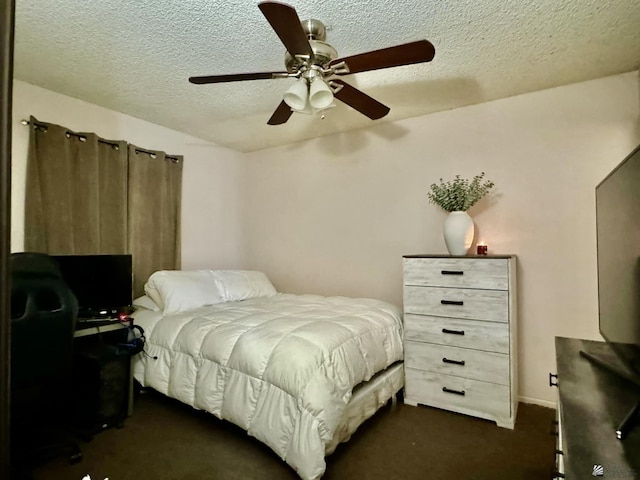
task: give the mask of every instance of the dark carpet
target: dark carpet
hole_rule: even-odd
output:
[[[554,465],[555,437],[550,433],[555,414],[554,410],[530,404],[520,404],[515,430],[498,428],[494,423],[428,407],[412,407],[399,402],[396,406],[387,405],[361,427],[348,442],[339,446],[335,453],[327,458],[326,480],[351,479],[508,480],[542,480],[551,478]],[[298,479],[296,473],[268,448],[233,425],[152,392],[147,392],[137,398],[133,416],[127,419],[123,428],[104,430],[87,443],[82,443],[83,461],[71,466],[66,458],[55,459],[35,469],[34,480],[80,480],[89,473],[92,480],[161,480],[240,479],[247,480]]]

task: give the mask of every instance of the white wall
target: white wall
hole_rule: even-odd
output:
[[[106,139],[125,140],[140,147],[184,155],[182,211],[182,268],[202,268],[207,266],[232,267],[241,263],[241,243],[238,237],[241,218],[238,213],[239,188],[242,169],[241,154],[194,137],[28,84],[14,79],[13,90],[12,183],[11,251],[22,251],[24,242],[24,204],[26,163],[29,129],[19,123],[33,114],[39,120],[58,124],[76,131],[91,131]]]
[[[183,206],[183,268],[258,268],[266,272],[280,291],[375,297],[402,304],[401,256],[407,253],[447,253],[441,233],[445,213],[427,202],[426,195],[430,183],[459,174],[469,177],[483,170],[496,184],[494,201],[484,201],[471,209],[479,239],[488,243],[490,253],[518,255],[520,318],[519,338],[520,394],[525,401],[554,402],[556,392],[548,387],[548,373],[555,371],[554,335],[599,339],[597,321],[594,186],[640,142],[638,73],[634,72],[412,119],[243,155],[165,128],[19,82],[14,83],[13,187],[12,250],[22,249],[24,174],[28,131],[17,122],[31,113],[41,120],[62,124],[72,129],[93,131],[106,138],[123,139],[141,146],[185,155]]]
[[[598,339],[594,186],[640,142],[638,75],[634,72],[402,121],[354,132],[248,154],[242,209],[247,262],[266,271],[281,291],[375,297],[402,304],[401,256],[407,253],[447,253],[441,233],[445,213],[427,202],[426,195],[430,183],[459,174],[468,178],[482,171],[497,184],[493,202],[484,201],[470,210],[480,239],[488,244],[490,253],[518,255],[520,395],[527,401],[554,402],[556,393],[548,387],[548,372],[555,372],[554,339],[556,335]]]

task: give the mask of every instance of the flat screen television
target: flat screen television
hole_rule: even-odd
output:
[[[597,357],[592,360],[627,380],[632,387],[637,389],[640,401],[640,145],[596,186],[596,217],[599,331],[620,360],[621,368],[617,368]],[[640,402],[635,405],[616,431],[618,438],[622,440],[637,418]]]
[[[51,255],[59,267],[63,278],[76,297],[79,309],[78,314],[79,318],[113,318],[132,305],[132,256],[128,254],[113,255],[109,254],[96,255]]]

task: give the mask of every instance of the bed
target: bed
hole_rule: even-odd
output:
[[[133,375],[140,384],[237,425],[268,446],[295,470],[303,480],[319,479],[326,469],[325,456],[333,452],[339,443],[348,440],[360,424],[396,395],[404,384],[401,311],[395,306],[378,300],[278,293],[263,272],[239,270],[200,270],[196,271],[165,271],[153,273],[145,287],[146,295],[136,301],[135,323],[144,329],[146,340],[145,351],[134,358]]]

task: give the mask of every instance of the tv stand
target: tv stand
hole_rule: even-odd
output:
[[[580,350],[579,354],[591,362],[618,377],[626,380],[640,389],[640,380],[628,372],[624,367],[614,364],[608,359],[602,358],[601,356]],[[640,398],[627,414],[616,429],[616,436],[619,440],[623,440],[627,435],[637,424],[639,418],[640,408]]]
[[[604,471],[604,478],[636,478],[640,473],[640,428],[625,431],[626,437],[623,441],[617,440],[614,432],[620,421],[629,415],[629,407],[638,402],[638,392],[634,384],[611,372],[609,368],[602,368],[596,363],[601,360],[609,366],[622,366],[611,346],[605,342],[561,337],[555,337],[558,393],[559,439],[562,452],[560,464],[566,479],[582,479],[593,478],[596,469]],[[597,358],[595,363],[589,357]]]

